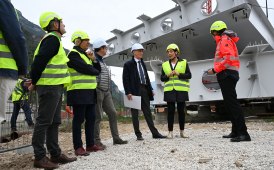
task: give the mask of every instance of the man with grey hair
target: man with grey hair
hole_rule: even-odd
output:
[[[104,63],[103,58],[107,53],[107,48],[108,44],[103,39],[99,38],[99,39],[95,40],[93,44],[93,47],[97,61],[100,63],[101,68],[101,72],[99,76],[98,77],[98,85],[96,90],[97,92],[97,101],[96,110],[95,131],[95,144],[100,146],[104,148],[106,148],[106,146],[101,143],[100,134],[100,124],[102,117],[103,111],[105,111],[109,119],[109,123],[111,132],[113,139],[113,144],[126,144],[129,142],[125,140],[122,140],[119,136],[117,124],[117,112],[114,106],[111,93],[110,90],[110,83],[111,79],[110,72],[106,64]]]

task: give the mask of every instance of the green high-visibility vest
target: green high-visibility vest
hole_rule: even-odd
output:
[[[96,89],[97,85],[97,83],[96,76],[88,75],[77,72],[75,69],[71,68],[69,68],[69,72],[71,77],[71,81],[67,88],[67,91],[79,89]],[[89,59],[83,54],[74,49],[70,50],[76,52],[77,52],[84,61],[86,63],[89,65],[93,65],[90,59]]]
[[[67,85],[70,81],[70,77],[69,75],[67,63],[69,60],[66,55],[65,51],[62,45],[62,43],[60,39],[55,33],[52,32],[47,34],[43,37],[43,39],[51,35],[55,36],[59,39],[60,43],[60,46],[57,54],[48,62],[46,67],[42,73],[42,74],[36,85],[60,85],[62,84]],[[38,54],[42,40],[41,40],[36,49],[34,55],[34,59],[37,54]]]
[[[18,68],[15,60],[14,59],[12,54],[8,46],[7,45],[2,33],[1,29],[0,31],[0,69],[9,69],[18,71]],[[16,9],[15,11],[18,19],[19,19]]]
[[[177,77],[179,76],[172,76],[174,77],[169,77],[169,81],[165,82],[164,85],[164,92],[166,91],[170,91],[174,90],[179,91],[189,91],[189,81],[187,80],[181,80]],[[177,66],[176,64],[175,70],[180,73],[185,73],[186,69],[186,67],[187,61],[185,60],[181,61],[178,61]],[[166,75],[169,75],[172,71],[169,61],[167,61],[162,64],[162,66],[163,70]]]
[[[21,84],[23,80],[22,79],[18,79],[17,83],[12,93],[12,102],[15,102],[21,100],[26,100],[28,99],[28,95],[25,95],[22,87]]]
[[[17,72],[18,68],[19,67],[17,67],[15,59],[14,59],[12,54],[8,46],[7,45],[2,33],[0,29],[0,69],[7,69],[16,70]]]

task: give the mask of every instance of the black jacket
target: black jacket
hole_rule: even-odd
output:
[[[80,57],[79,53],[73,51],[69,53],[68,58],[71,60],[67,63],[68,67],[75,69],[78,72],[83,74],[92,75],[96,76],[100,74],[101,68],[99,63],[93,63],[93,66],[86,64],[84,60]],[[71,106],[71,105],[86,104],[96,104],[97,95],[96,94],[96,89],[90,90],[92,89],[79,89],[75,90],[67,91],[67,104]],[[76,46],[75,45],[74,49],[83,54],[85,54],[85,51],[84,51],[80,48]]]
[[[128,61],[124,64],[123,71],[123,84],[125,92],[126,95],[131,94],[136,96],[140,96],[139,87],[140,89],[140,80],[136,62],[133,57],[132,59]],[[142,59],[141,58],[141,63],[144,70],[145,75],[148,89],[149,93],[150,100],[153,100],[153,93],[152,91],[153,89],[151,85],[147,70],[145,65]]]
[[[1,31],[6,42],[10,50],[18,68],[18,71],[7,69],[1,68],[0,71],[0,76],[3,77],[10,77],[13,79],[18,79],[18,75],[27,75],[28,58],[26,45],[25,38],[19,24],[18,19],[16,15],[15,10],[13,6],[9,1],[10,0],[0,0],[0,31]]]

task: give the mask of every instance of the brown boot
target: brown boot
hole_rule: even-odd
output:
[[[62,154],[58,157],[51,157],[51,159],[50,159],[53,163],[57,163],[64,164],[75,161],[78,159],[75,157],[70,158],[63,154]]]
[[[45,156],[45,157],[40,160],[34,160],[34,167],[38,168],[51,169],[55,169],[59,167],[58,165],[50,161],[48,157]]]

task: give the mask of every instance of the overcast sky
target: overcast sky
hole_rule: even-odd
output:
[[[73,45],[70,41],[70,38],[74,30],[80,29],[86,31],[89,35],[91,39],[91,42],[97,38],[109,39],[115,36],[110,31],[116,28],[125,31],[142,23],[140,20],[136,19],[139,15],[145,14],[153,18],[154,17],[174,7],[175,3],[171,0],[99,0],[11,0],[15,8],[21,11],[24,17],[35,24],[39,25],[39,17],[42,12],[49,11],[53,11],[59,14],[63,19],[67,32],[64,36],[63,40],[63,44],[66,48],[71,49]],[[123,89],[121,82],[121,77],[122,69],[112,68],[112,72],[115,76],[113,79],[120,89]],[[268,0],[268,4],[271,9],[269,11],[269,15],[274,19],[274,0]],[[265,0],[259,0],[260,6],[265,6]],[[152,81],[154,81],[154,76],[150,76]]]

